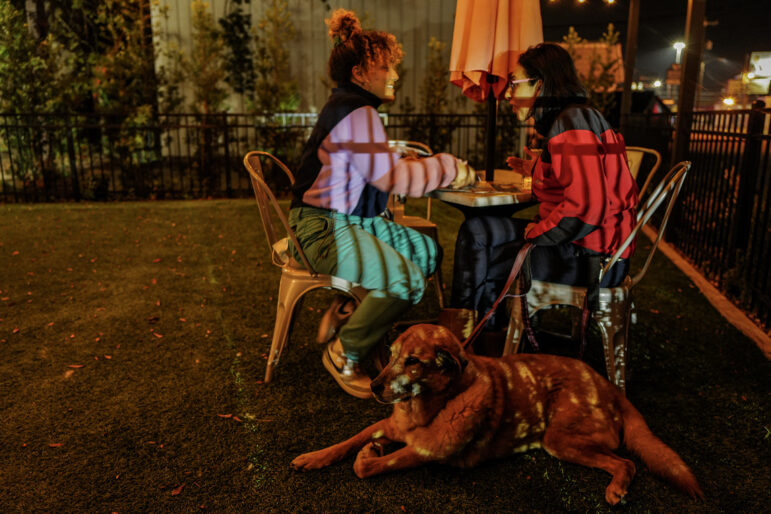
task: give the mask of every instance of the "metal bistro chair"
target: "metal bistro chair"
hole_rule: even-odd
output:
[[[651,155],[656,159],[647,175],[645,181],[639,190],[639,198],[643,198],[643,194],[651,183],[661,163],[662,159],[661,154],[657,151],[653,149],[642,147],[628,146],[626,150],[628,165],[633,178],[636,180],[639,174],[643,160],[646,154]]]
[[[634,241],[642,227],[648,223],[657,209],[666,202],[666,210],[661,222],[657,237],[649,252],[642,268],[633,276],[627,276],[621,285],[611,288],[599,288],[599,308],[591,314],[601,331],[606,369],[609,379],[623,391],[625,391],[625,372],[628,335],[632,306],[631,292],[633,288],[644,276],[666,228],[667,222],[688,171],[691,166],[691,162],[685,161],[673,167],[639,209],[636,226],[610,260],[601,270],[601,277],[613,266],[627,247]],[[579,309],[583,307],[586,288],[533,280],[530,291],[526,295],[530,315],[546,307],[559,305],[575,307]],[[503,355],[519,352],[524,327],[521,304],[518,298],[514,298]]]
[[[404,213],[405,198],[398,195],[391,195],[387,206],[393,215],[393,221],[399,224],[415,230],[430,237],[438,242],[438,228],[436,224],[430,221],[431,211],[431,198],[427,198],[427,209],[425,218],[418,216],[409,216]],[[403,155],[415,155],[421,157],[434,155],[431,149],[428,145],[419,142],[402,140],[389,140],[388,144],[391,149]],[[432,276],[440,310],[444,306],[443,283],[440,266]]]
[[[268,158],[285,173],[293,185],[294,177],[290,170],[278,159],[270,153],[261,151],[252,151],[245,156],[244,163],[252,183],[267,241],[271,249],[273,263],[281,269],[281,276],[277,301],[277,309],[272,342],[266,368],[264,382],[268,383],[286,345],[296,305],[305,294],[317,288],[331,288],[351,296],[359,304],[368,291],[356,284],[334,276],[317,273],[310,264],[273,193],[265,182],[261,159]],[[291,255],[288,249],[290,239],[296,249],[302,263],[298,263]]]

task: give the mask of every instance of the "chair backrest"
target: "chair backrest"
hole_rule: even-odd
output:
[[[277,200],[265,181],[263,169],[263,159],[269,159],[287,175],[291,184],[294,184],[294,177],[288,167],[272,154],[262,151],[253,151],[246,154],[243,162],[249,174],[257,202],[267,241],[271,249],[273,262],[278,266],[283,267],[289,264],[291,260],[286,243],[288,238],[297,250],[304,267],[313,275],[317,274],[310,264],[301,248],[294,232],[290,227],[285,214]]]
[[[389,140],[388,143],[390,148],[394,151],[398,152],[403,155],[407,155],[412,153],[422,157],[425,156],[429,156],[433,155],[433,152],[429,146],[421,142],[404,140]]]
[[[626,249],[635,239],[640,231],[650,220],[659,207],[664,204],[668,197],[666,210],[660,224],[657,237],[646,259],[644,266],[631,279],[632,286],[638,283],[643,277],[648,268],[654,254],[666,228],[667,222],[683,184],[687,173],[691,166],[691,162],[683,161],[674,166],[660,182],[642,205],[638,206],[637,221],[632,231],[601,271],[601,277],[616,263]]]
[[[403,156],[412,155],[419,157],[433,156],[433,152],[429,146],[421,142],[404,140],[389,140],[388,143],[391,150],[399,153]],[[397,195],[391,195],[389,199],[388,206],[394,216],[394,220],[398,221],[404,214],[404,204],[406,199]],[[430,219],[431,213],[431,199],[427,198],[427,206],[426,219]]]
[[[642,186],[640,187],[639,196],[642,199],[645,192],[648,188],[661,165],[661,154],[652,148],[647,148],[640,146],[626,146],[626,159],[629,164],[629,171],[632,172],[632,176],[636,181],[639,174],[645,154],[652,155],[655,159],[651,168],[646,176]]]
[[[653,149],[643,147],[629,146],[626,150],[628,164],[633,178],[637,179],[643,161],[646,154],[654,156],[655,161],[647,175],[645,181],[639,191],[639,198],[643,198],[643,194],[651,183],[662,161],[661,153]]]

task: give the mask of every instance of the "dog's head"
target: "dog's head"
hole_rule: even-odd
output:
[[[462,346],[456,338],[447,328],[435,325],[422,324],[411,327],[395,340],[391,347],[391,358],[388,365],[371,383],[371,388],[377,400],[383,403],[396,403],[409,400],[419,395],[429,393],[440,393],[448,389],[463,374],[467,361]]]

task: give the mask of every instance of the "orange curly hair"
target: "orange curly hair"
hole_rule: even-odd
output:
[[[324,21],[329,28],[329,36],[335,44],[329,59],[329,75],[337,84],[351,81],[353,67],[357,65],[366,70],[372,64],[384,61],[394,66],[402,60],[403,52],[395,37],[391,34],[383,31],[363,30],[359,21],[354,12],[342,8],[334,11],[330,17]]]

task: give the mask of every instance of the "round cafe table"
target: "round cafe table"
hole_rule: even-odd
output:
[[[459,209],[466,218],[481,216],[511,216],[516,212],[532,206],[534,202],[530,184],[525,182],[521,175],[511,170],[495,170],[496,181],[491,184],[481,180],[473,187],[456,190],[452,189],[438,189],[428,194],[429,197],[438,199]]]

